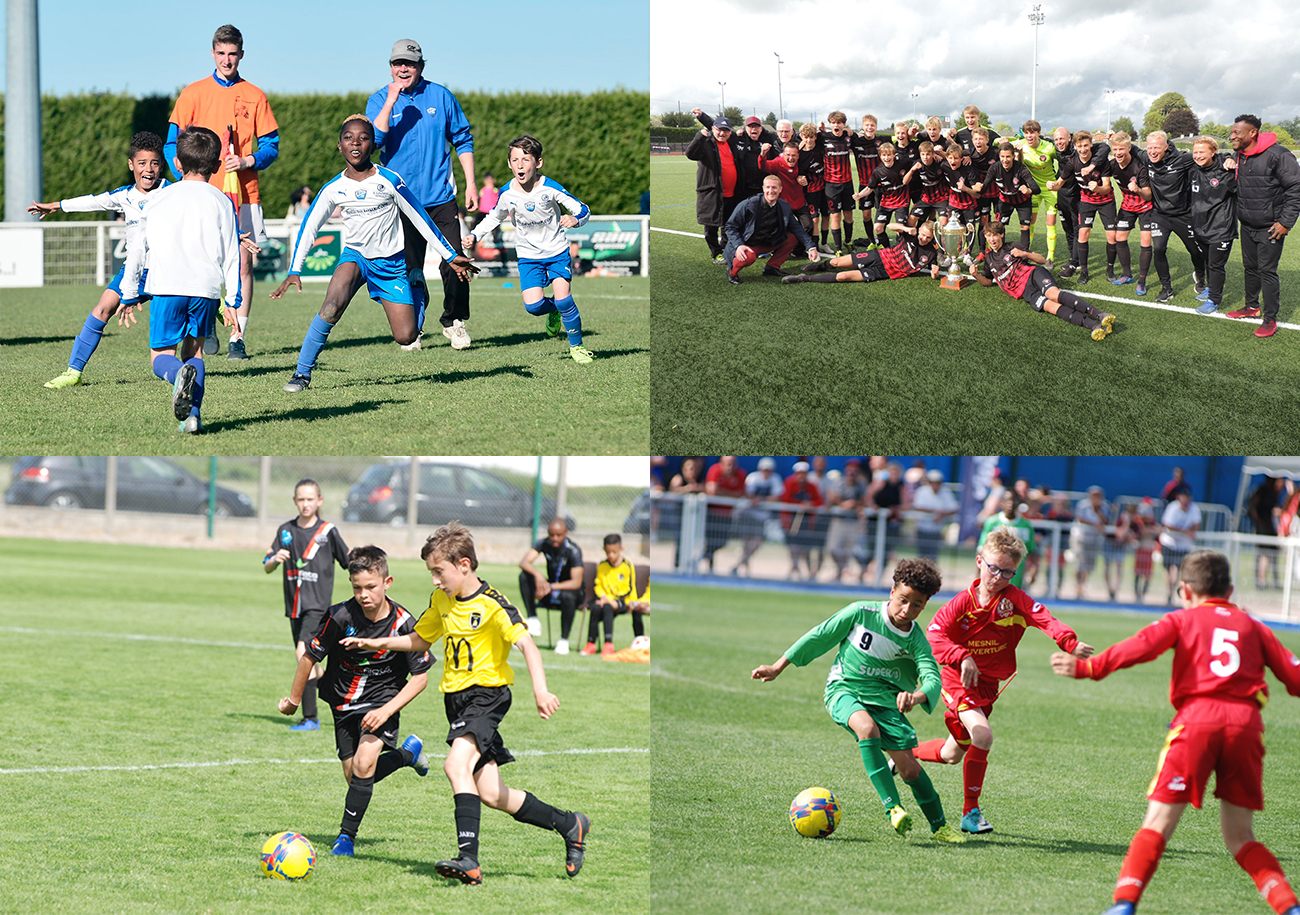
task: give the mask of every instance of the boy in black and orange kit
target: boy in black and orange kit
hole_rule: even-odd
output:
[[[999,685],[1016,674],[1016,647],[1029,626],[1039,628],[1073,656],[1081,658],[1092,656],[1093,647],[1078,640],[1072,629],[1054,618],[1043,605],[1010,583],[1025,555],[1025,545],[1013,534],[1004,529],[992,532],[977,555],[979,577],[962,593],[948,602],[936,613],[926,633],[941,671],[946,724],[951,736],[922,742],[914,754],[922,762],[955,764],[962,761],[965,799],[961,830],[967,833],[989,833],[993,829],[981,812],[979,805],[993,736],[988,719],[1001,692]]]
[[[1300,915],[1300,904],[1275,856],[1253,836],[1253,815],[1264,808],[1262,780],[1264,749],[1261,711],[1269,697],[1263,669],[1271,669],[1292,696],[1300,696],[1300,659],[1284,647],[1270,629],[1228,601],[1232,591],[1230,564],[1224,555],[1203,549],[1187,556],[1180,569],[1179,594],[1183,608],[1164,615],[1139,632],[1085,661],[1057,652],[1050,657],[1053,671],[1062,676],[1100,680],[1115,671],[1155,659],[1171,648],[1175,649],[1169,698],[1177,710],[1149,788],[1147,814],[1124,859],[1108,915],[1131,915],[1152,877],[1188,803],[1199,810],[1210,773],[1214,772],[1224,842],[1238,864],[1249,874],[1273,911],[1282,915]]]

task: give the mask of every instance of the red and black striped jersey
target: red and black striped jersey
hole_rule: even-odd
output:
[[[318,518],[316,524],[309,528],[300,527],[295,518],[280,525],[267,555],[272,555],[281,549],[287,550],[291,556],[282,566],[284,585],[285,616],[295,620],[306,610],[324,610],[333,604],[334,562],[347,569],[348,548],[335,525]]]
[[[1038,266],[1024,258],[1011,255],[1012,246],[1005,242],[996,252],[988,247],[982,255],[985,276],[994,280],[1003,291],[1014,298],[1020,298],[1034,269]]]
[[[946,202],[948,195],[948,188],[943,176],[943,170],[947,164],[945,159],[935,156],[927,167],[922,161],[921,167],[913,177],[913,185],[919,182],[921,203],[927,205],[938,205]]]
[[[850,147],[856,162],[859,188],[866,187],[871,175],[879,164],[879,146],[886,141],[883,137],[875,136],[869,138],[859,135],[851,138]]]
[[[1013,162],[1011,169],[1004,168],[1000,160],[992,164],[986,173],[984,181],[986,187],[995,186],[1000,200],[1005,203],[1014,204],[1024,204],[1029,202],[1032,194],[1041,190],[1022,162]],[[1019,189],[1022,185],[1031,189],[1029,194],[1022,193]]]
[[[384,638],[409,634],[415,630],[416,620],[404,607],[389,599],[389,612],[383,619],[371,621],[354,598],[331,607],[323,628],[306,642],[306,653],[318,662],[328,659],[328,666],[319,686],[319,694],[334,710],[347,712],[380,707],[399,693],[410,675],[427,671],[433,665],[429,653],[380,650],[346,649],[339,644],[343,638],[354,636],[361,638]]]
[[[825,183],[824,155],[819,140],[811,150],[801,148],[799,154],[798,170],[800,175],[806,176],[808,180],[807,184],[804,188],[805,192],[816,192],[824,189]]]
[[[1120,166],[1117,160],[1110,160],[1111,176],[1122,192],[1121,208],[1130,212],[1137,213],[1147,212],[1154,208],[1154,201],[1143,199],[1141,195],[1129,189],[1130,182],[1135,179],[1139,188],[1150,188],[1147,166],[1135,156],[1131,156],[1127,166]]]
[[[1080,189],[1081,202],[1093,204],[1102,204],[1113,200],[1113,191],[1109,179],[1113,162],[1108,159],[1109,149],[1103,146],[1100,152],[1095,146],[1087,163],[1083,162],[1077,152],[1060,165],[1063,174],[1067,171],[1071,172]],[[1096,182],[1096,189],[1090,189],[1089,184]]]
[[[824,179],[827,183],[852,183],[851,164],[850,138],[847,132],[837,137],[832,131],[819,131],[819,136],[823,147],[825,172]]]
[[[895,163],[905,174],[920,158],[919,148],[917,143],[913,141],[901,146],[895,142],[896,156]]]
[[[972,165],[960,165],[955,169],[944,159],[941,173],[948,191],[948,205],[954,208],[964,210],[974,209],[977,205],[977,199],[964,191],[958,192],[957,187],[960,181],[964,180],[965,187],[969,188],[978,183],[981,176],[976,167]]]
[[[933,239],[928,245],[921,245],[915,236],[905,234],[895,246],[878,251],[882,262],[890,279],[904,278],[920,272],[928,271],[938,261],[939,253]]]
[[[962,148],[965,156],[975,160],[975,150],[971,128],[964,127],[957,132],[957,142]],[[1000,134],[990,128],[985,128],[989,134],[989,150],[995,149],[997,143],[1000,138]]]
[[[909,192],[907,186],[904,182],[905,172],[896,163],[891,166],[887,166],[882,163],[875,169],[868,183],[868,188],[880,190],[880,207],[887,209],[899,209],[907,206],[909,202]]]
[[[999,159],[997,150],[990,147],[982,155],[972,151],[970,155],[971,164],[977,171],[982,180],[992,165],[998,163]],[[984,181],[980,195],[982,199],[997,198],[997,193],[996,185]]]

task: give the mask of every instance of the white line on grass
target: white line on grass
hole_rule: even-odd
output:
[[[1199,317],[1206,317],[1196,313],[1192,308],[1100,294],[1081,288],[1072,291],[1090,301],[1094,299],[1184,314],[1195,314]],[[673,230],[652,226],[650,230],[700,239],[705,239],[704,234]],[[1230,319],[1225,313],[1217,312],[1207,317],[1252,324],[1262,324],[1262,319]],[[1300,331],[1300,324],[1278,321],[1278,327]]]
[[[66,631],[62,630],[44,630],[21,627],[0,627],[0,632],[45,635],[59,635],[90,639],[113,638],[129,640],[188,644],[215,647],[223,647],[260,650],[287,651],[296,650],[291,646],[215,641],[184,638],[122,633]]]
[[[39,774],[59,774],[97,771],[116,772],[146,771],[172,769],[190,769],[220,767],[225,766],[338,763],[337,757],[322,759],[280,759],[276,758],[259,760],[234,759],[221,761],[174,763],[128,766],[41,767],[22,769],[0,769],[0,775]],[[526,750],[515,752],[515,756],[540,756],[650,753],[649,749],[625,747],[612,748],[580,748],[556,751]],[[430,758],[445,758],[445,754],[429,754]]]
[[[643,301],[648,300],[650,296],[620,295],[613,295],[582,292],[582,299],[606,299]],[[518,289],[493,288],[487,289],[476,288],[475,294],[497,294],[517,297],[521,294]],[[513,282],[513,279],[508,279],[507,282]]]

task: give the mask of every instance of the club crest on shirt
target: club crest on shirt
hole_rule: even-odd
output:
[[[470,614],[470,625],[472,629],[477,629],[481,623],[481,612],[475,611]]]
[[[530,201],[525,205],[525,209],[530,212],[535,211],[536,205]]]
[[[1014,606],[1009,599],[1004,598],[999,601],[995,614],[995,619],[1004,619],[1010,617],[1014,612]]]
[[[356,632],[354,625],[349,624],[346,629],[345,637],[351,637],[355,636]]]
[[[367,191],[364,189],[358,189],[355,191],[355,195],[358,200],[364,200],[367,195]]]
[[[437,110],[436,107],[430,107],[426,109],[428,114],[435,115]]]
[[[1217,187],[1220,179],[1215,178],[1211,178],[1210,183],[1211,187]]]

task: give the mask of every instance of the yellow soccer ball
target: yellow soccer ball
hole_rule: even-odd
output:
[[[293,832],[283,832],[268,839],[261,851],[261,866],[264,874],[276,879],[295,881],[305,879],[314,869],[315,852],[313,846],[304,836]]]
[[[791,824],[798,834],[813,838],[823,838],[829,836],[837,827],[841,817],[841,810],[832,792],[821,787],[811,787],[799,793],[792,802],[789,815]]]

